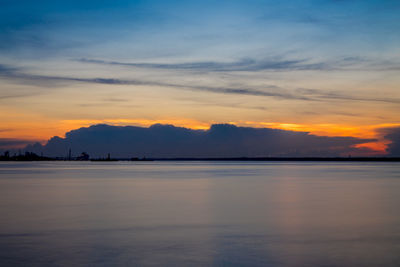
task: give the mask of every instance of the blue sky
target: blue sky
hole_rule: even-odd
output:
[[[208,60],[217,57],[227,60],[250,57],[314,57],[316,61],[320,58],[345,57],[390,57],[386,54],[392,50],[397,53],[400,34],[398,28],[400,21],[400,3],[396,1],[258,1],[249,1],[1,1],[0,36],[2,54],[18,57],[85,57],[90,56],[104,58],[139,59],[166,58],[183,59],[192,58]]]
[[[0,138],[22,137],[30,139],[45,138],[71,130],[73,126],[88,126],[96,122],[146,125],[162,121],[197,128],[214,123],[230,123],[260,127],[273,125],[285,129],[307,130],[319,134],[353,135],[366,138],[376,137],[378,128],[400,124],[397,116],[400,112],[400,1],[346,1],[342,0],[278,1],[59,1],[4,1],[0,2],[0,110],[3,127],[0,131]]]

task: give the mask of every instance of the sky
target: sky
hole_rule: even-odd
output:
[[[195,129],[207,129],[214,123],[230,123],[240,126],[308,132],[315,135],[376,139],[356,146],[371,149],[378,154],[385,154],[391,141],[385,138],[388,129],[400,126],[400,1],[344,0],[308,0],[270,1],[266,0],[220,1],[122,1],[117,0],[77,1],[22,1],[0,0],[0,147],[18,147],[34,141],[44,142],[54,136],[63,136],[71,130],[96,124],[147,126],[157,123],[168,124]]]

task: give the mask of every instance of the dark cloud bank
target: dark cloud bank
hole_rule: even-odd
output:
[[[167,125],[156,124],[148,128],[129,126],[123,126],[96,125],[86,128],[82,128],[68,132],[65,138],[55,137],[51,138],[46,145],[35,144],[27,146],[26,150],[41,153],[47,156],[66,156],[70,148],[74,156],[84,151],[90,154],[91,158],[104,157],[109,153],[116,158],[144,157],[161,158],[194,157],[264,157],[272,156],[285,157],[293,156],[298,157],[316,156],[323,157],[354,155],[363,151],[351,147],[352,145],[373,141],[369,139],[361,139],[349,137],[324,137],[312,135],[308,133],[265,128],[259,128],[239,127],[227,124],[212,125],[209,130],[195,130]]]
[[[32,141],[26,140],[17,139],[7,138],[0,138],[0,151],[6,150],[9,149],[14,149],[17,147],[24,147],[32,143]],[[1,133],[1,129],[0,131]]]
[[[383,129],[383,131],[385,135],[385,139],[390,140],[391,142],[388,146],[387,152],[388,150],[389,155],[397,157],[400,157],[400,127],[395,127],[397,128],[391,128]]]

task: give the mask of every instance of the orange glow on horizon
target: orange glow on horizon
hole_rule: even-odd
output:
[[[254,122],[248,121],[246,122],[237,123],[237,125],[249,126],[253,127],[262,128],[269,128],[286,130],[295,131],[308,132],[313,135],[335,137],[335,136],[348,137],[353,137],[371,139],[379,138],[379,134],[377,133],[377,129],[384,128],[395,127],[400,126],[400,124],[384,124],[361,126],[357,126],[334,124],[302,124],[284,123]]]

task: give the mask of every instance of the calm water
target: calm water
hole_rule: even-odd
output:
[[[4,163],[0,163],[0,266],[88,266],[131,265],[148,266],[158,265],[169,266],[222,266],[226,265],[243,266],[400,266],[400,163],[332,163],[194,162],[124,162],[96,163],[92,162]]]

